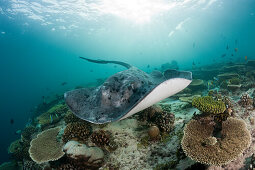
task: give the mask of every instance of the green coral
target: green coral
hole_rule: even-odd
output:
[[[217,100],[219,101],[213,99],[213,97],[209,96],[206,96],[202,97],[198,97],[193,99],[192,104],[195,107],[199,110],[205,113],[217,114],[222,113],[226,110],[226,107],[224,102],[220,100]]]
[[[51,108],[46,112],[37,117],[38,123],[42,125],[42,126],[46,126],[52,123],[54,123],[58,122],[63,115],[68,111],[68,109],[67,105],[59,104],[60,105],[56,105]]]

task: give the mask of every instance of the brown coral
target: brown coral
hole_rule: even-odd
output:
[[[37,135],[37,138],[33,139],[30,144],[29,153],[32,160],[39,164],[45,162],[57,160],[61,158],[64,154],[64,153],[62,150],[62,143],[57,140],[57,136],[59,132],[60,129],[58,127],[56,128],[52,128],[44,131]]]
[[[218,166],[226,164],[231,161],[236,159],[240,154],[242,154],[245,149],[248,148],[251,142],[251,136],[248,130],[247,130],[245,122],[242,120],[234,118],[230,118],[222,123],[222,129],[221,133],[223,138],[218,138],[216,143],[213,145],[204,145],[204,141],[212,136],[214,128],[212,124],[203,124],[196,120],[192,120],[185,126],[184,131],[184,135],[181,144],[184,151],[187,156],[196,161],[201,163]]]
[[[91,134],[92,132],[92,128],[90,124],[86,122],[76,122],[72,123],[69,123],[66,127],[64,131],[64,133],[62,137],[63,142],[66,143],[71,140],[74,139],[78,140],[79,141],[86,141]]]
[[[253,101],[251,97],[247,94],[243,94],[240,99],[239,104],[243,107],[249,106],[252,105]]]
[[[148,135],[149,135],[151,139],[154,139],[159,136],[160,132],[158,127],[156,126],[151,126],[148,131]]]
[[[76,116],[69,110],[66,115],[65,114],[64,120],[66,124],[70,123],[79,122],[80,121],[81,122],[85,122],[85,121],[81,119]]]
[[[109,145],[110,143],[111,137],[111,133],[108,131],[103,130],[99,130],[94,132],[93,132],[91,136],[91,141],[96,144],[96,145],[100,147]]]
[[[153,122],[154,123],[159,127],[160,131],[165,132],[170,132],[174,127],[174,122],[175,118],[174,114],[166,112],[163,111],[163,112],[155,114],[152,120]]]

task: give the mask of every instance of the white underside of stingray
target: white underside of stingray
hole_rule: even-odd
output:
[[[125,119],[126,118],[132,115],[149,107],[156,103],[173,95],[181,91],[187,87],[192,81],[193,80],[190,80],[182,78],[175,78],[164,81],[155,88],[145,97],[135,106],[125,115],[121,118],[119,120]]]

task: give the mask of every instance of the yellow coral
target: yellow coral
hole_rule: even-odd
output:
[[[206,96],[202,97],[197,97],[193,99],[192,104],[195,107],[199,110],[205,113],[209,113],[216,114],[223,113],[226,109],[226,107],[223,101],[219,100],[219,101],[214,100],[213,97],[209,96]]]

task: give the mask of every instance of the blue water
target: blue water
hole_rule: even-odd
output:
[[[115,0],[99,0],[95,1],[89,0],[39,0],[35,2],[30,0],[0,0],[0,80],[0,112],[1,116],[0,123],[1,135],[0,146],[0,163],[8,160],[7,148],[10,142],[21,137],[15,134],[18,129],[23,129],[29,118],[33,117],[36,106],[43,101],[42,96],[54,96],[81,85],[95,81],[100,78],[106,78],[115,73],[124,69],[120,66],[108,65],[98,65],[86,62],[77,57],[81,56],[97,59],[114,60],[124,61],[145,71],[149,72],[167,62],[177,61],[180,69],[188,70],[192,68],[192,64],[201,65],[234,61],[235,62],[245,62],[245,55],[249,59],[255,59],[255,0],[190,0],[170,1],[160,0],[156,1],[142,0],[119,1]],[[68,82],[64,87],[60,84],[64,82]],[[12,118],[14,123],[9,123]],[[222,57],[223,53],[227,55]]]

